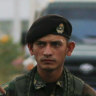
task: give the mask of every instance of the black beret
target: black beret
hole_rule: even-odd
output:
[[[72,31],[72,27],[69,21],[65,18],[59,15],[56,15],[53,14],[49,15],[43,16],[35,21],[32,25],[27,33],[26,38],[26,43],[32,43],[40,38],[49,34],[51,34],[60,35],[65,37],[69,39],[70,39],[70,38]]]

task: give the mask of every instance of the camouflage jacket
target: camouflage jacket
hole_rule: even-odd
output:
[[[33,68],[33,70],[28,73],[24,75],[19,77],[7,84],[5,84],[5,88],[4,88],[6,91],[6,96],[96,96],[96,92],[88,85],[83,82],[82,80],[71,74],[68,70],[64,69],[64,71],[62,75],[57,82],[51,83],[50,84],[45,82],[42,80],[37,72],[37,68]],[[4,96],[5,95],[0,95],[0,96]]]

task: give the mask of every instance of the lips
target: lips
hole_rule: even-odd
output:
[[[49,59],[44,59],[40,61],[48,63],[52,62],[55,62],[55,60]]]

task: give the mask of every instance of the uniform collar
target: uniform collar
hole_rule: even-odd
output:
[[[35,74],[34,83],[33,82],[35,89],[39,89],[42,88],[46,86],[46,82],[41,79],[40,75],[38,74],[38,72],[36,72],[36,74]],[[62,74],[62,75],[56,83],[57,86],[61,87],[61,88],[64,88],[64,78],[63,78],[64,77],[64,74]],[[63,72],[63,73],[65,73]]]

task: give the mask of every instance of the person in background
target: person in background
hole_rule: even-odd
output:
[[[23,31],[21,35],[21,43],[23,51],[25,52],[22,64],[24,68],[24,72],[27,72],[31,70],[36,64],[36,59],[35,61],[34,56],[30,56],[30,53],[27,45],[25,40],[27,32],[25,31]]]
[[[27,44],[31,55],[34,55],[36,60],[37,64],[32,70],[24,75],[17,78],[9,83],[4,89],[2,88],[1,92],[5,94],[3,95],[10,96],[96,96],[96,93],[94,89],[79,78],[70,73],[64,65],[64,63],[66,56],[71,56],[73,49],[74,51],[75,46],[75,42],[71,41],[69,41],[72,33],[72,26],[70,22],[65,18],[61,16],[53,14],[52,15],[48,15],[41,17],[34,22],[30,28],[27,34],[26,38],[26,42]],[[2,95],[0,95],[0,96],[4,96]]]

